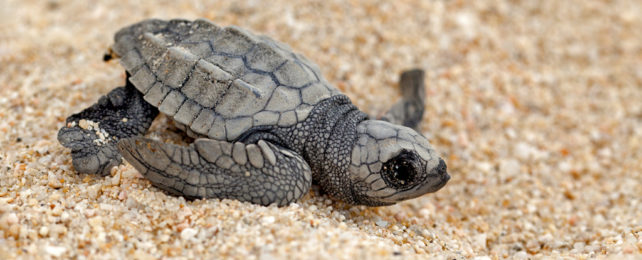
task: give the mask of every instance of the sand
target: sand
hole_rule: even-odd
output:
[[[642,257],[642,1],[326,1],[289,3],[285,1],[231,1],[227,3],[155,1],[46,1],[2,0],[0,10],[0,258],[197,258],[278,259],[288,257],[311,259],[420,258],[433,257],[452,259],[540,258],[544,256],[579,258],[609,256],[617,259]],[[66,117],[94,103],[102,95],[124,82],[124,72],[117,62],[103,63],[102,58],[118,28],[146,18],[208,18],[221,25],[238,25],[283,41],[318,64],[327,78],[369,114],[381,114],[399,98],[396,82],[400,71],[415,67],[426,69],[427,101],[422,131],[446,160],[452,177],[448,185],[436,193],[388,207],[372,208],[348,205],[332,200],[315,189],[299,202],[283,208],[258,206],[230,200],[190,200],[166,195],[152,186],[126,163],[105,177],[75,173],[69,152],[55,138]],[[182,135],[164,118],[157,119],[148,135],[165,140],[182,140]]]

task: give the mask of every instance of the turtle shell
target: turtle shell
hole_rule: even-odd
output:
[[[124,28],[117,32],[112,50],[120,58],[120,62],[131,75],[129,80],[144,95],[144,99],[177,122],[186,126],[195,133],[219,140],[232,141],[253,127],[265,125],[291,126],[306,119],[314,106],[320,101],[338,93],[322,76],[317,66],[302,56],[293,52],[290,48],[265,36],[259,36],[240,28],[232,26],[223,28],[203,19],[193,21],[181,20],[162,21],[153,19],[140,22]]]

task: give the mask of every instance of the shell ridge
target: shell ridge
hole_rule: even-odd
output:
[[[177,89],[177,90],[181,90],[190,79],[199,61],[203,60],[202,59],[198,59],[191,67],[189,72],[186,77],[182,82]]]

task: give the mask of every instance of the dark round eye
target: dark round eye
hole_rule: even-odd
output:
[[[418,164],[417,155],[413,153],[404,150],[397,156],[387,161],[382,167],[382,175],[385,181],[391,186],[397,188],[403,188],[408,186],[414,184],[417,175]]]

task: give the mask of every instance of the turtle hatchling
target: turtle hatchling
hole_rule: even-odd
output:
[[[389,205],[439,190],[450,180],[445,163],[435,151],[427,139],[416,131],[424,112],[424,72],[418,69],[403,72],[400,77],[401,100],[382,116],[373,118],[361,111],[325,79],[315,64],[281,43],[238,27],[220,27],[207,20],[165,20],[150,19],[122,28],[114,37],[115,41],[105,59],[118,58],[127,73],[126,84],[111,91],[90,107],[68,118],[58,134],[59,143],[71,150],[74,168],[81,173],[107,174],[125,159],[156,187],[169,193],[190,199],[205,198],[233,199],[264,205],[287,205],[306,195],[313,182],[332,197],[351,204],[374,206]],[[164,143],[143,136],[160,111],[195,140],[187,146]]]

